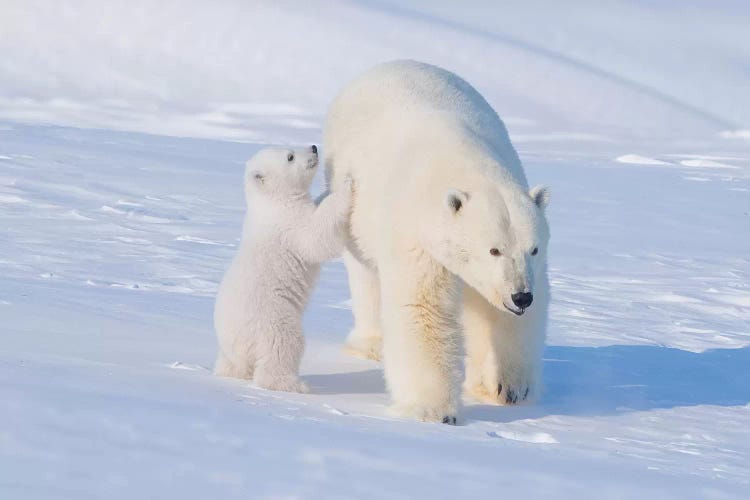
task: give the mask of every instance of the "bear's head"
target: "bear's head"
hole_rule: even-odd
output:
[[[481,294],[498,309],[520,316],[533,304],[536,280],[546,271],[546,259],[549,231],[544,211],[549,199],[548,189],[541,187],[536,187],[527,192],[516,185],[495,184],[491,182],[474,183],[472,189],[464,190],[450,189],[444,195],[441,226],[448,230],[440,235],[441,240],[432,242],[432,253],[444,266]]]
[[[261,193],[266,195],[288,197],[307,193],[314,177],[318,164],[318,158],[317,147],[314,145],[308,148],[294,149],[279,148],[271,147],[262,149],[247,161],[245,173],[245,189],[248,197],[256,193]]]

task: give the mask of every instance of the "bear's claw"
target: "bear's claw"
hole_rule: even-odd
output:
[[[516,404],[520,401],[526,400],[529,394],[529,387],[526,387],[522,395],[518,392],[512,389],[507,389],[505,397],[505,404]],[[498,397],[501,397],[503,389],[503,383],[498,384],[497,393]]]
[[[457,421],[455,416],[445,416],[444,418],[443,416],[442,423],[445,424],[452,425],[456,425],[456,423]]]
[[[509,389],[506,395],[506,403],[509,404],[516,404],[518,401],[518,396],[515,391]]]

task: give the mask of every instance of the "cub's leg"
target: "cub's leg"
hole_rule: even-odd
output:
[[[256,361],[253,379],[255,385],[265,389],[289,392],[308,392],[308,386],[299,379],[299,368],[304,350],[304,339],[300,325],[296,322],[287,322],[280,320],[268,325],[266,330],[260,334],[256,345]]]
[[[218,341],[218,352],[214,369],[214,373],[218,376],[245,379],[252,379],[255,361],[255,348],[252,336],[245,335],[241,325],[245,323],[245,318],[237,318],[224,314],[217,314],[215,325]],[[226,310],[234,305],[222,303],[222,310]]]
[[[219,349],[214,369],[214,374],[218,376],[245,379],[252,379],[253,368],[252,363],[249,362],[241,364],[235,364]]]
[[[344,350],[351,355],[368,359],[380,360],[382,351],[382,334],[380,322],[380,286],[377,274],[359,262],[348,250],[343,257],[347,269],[352,302],[352,308],[355,324],[345,343]]]

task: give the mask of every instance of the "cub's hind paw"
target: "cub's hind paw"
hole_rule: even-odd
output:
[[[296,377],[267,377],[257,378],[253,381],[257,387],[268,390],[277,391],[299,393],[309,393],[309,388],[307,384]]]

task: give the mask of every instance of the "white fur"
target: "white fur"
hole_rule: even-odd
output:
[[[378,358],[381,344],[386,378],[395,413],[424,420],[452,422],[459,408],[463,333],[466,339],[466,390],[481,400],[502,404],[518,402],[537,393],[548,303],[546,252],[549,233],[543,210],[549,195],[543,187],[529,191],[525,174],[502,121],[480,94],[458,76],[437,67],[411,61],[398,61],[377,66],[348,85],[331,106],[324,131],[328,185],[336,187],[347,175],[352,177],[355,189],[346,259],[356,324],[347,342],[347,349],[366,357]],[[513,293],[533,292],[533,303],[525,312],[513,303]],[[501,256],[490,255],[491,247],[503,252]]]
[[[308,390],[298,377],[300,363],[304,348],[302,329],[302,315],[322,262],[340,254],[343,248],[342,243],[343,226],[349,215],[351,189],[349,181],[345,181],[337,192],[329,194],[317,207],[308,192],[318,163],[317,154],[310,149],[292,150],[268,148],[261,151],[246,163],[245,190],[248,207],[240,247],[220,286],[215,305],[214,319],[219,345],[215,374],[222,376],[252,379],[257,386],[274,390],[301,392]]]

